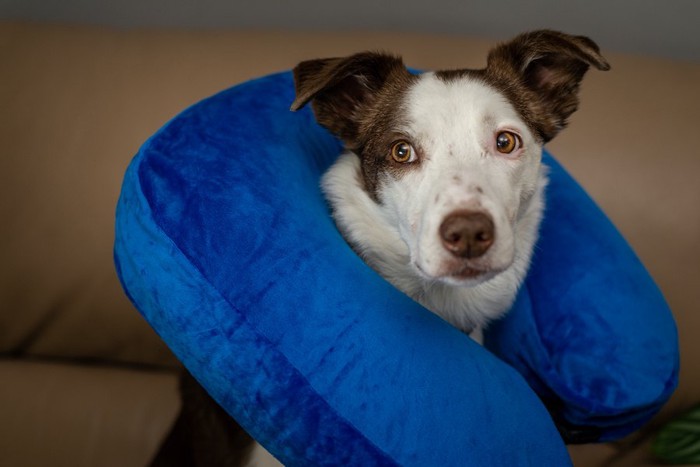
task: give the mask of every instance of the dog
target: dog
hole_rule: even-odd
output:
[[[410,73],[399,57],[384,53],[366,52],[342,58],[319,59],[300,62],[294,69],[296,97],[290,108],[295,111],[310,103],[318,122],[343,142],[346,150],[322,177],[321,185],[341,234],[364,261],[393,285],[459,329],[476,335],[491,321],[502,316],[512,305],[528,270],[543,213],[547,172],[541,161],[543,146],[565,127],[571,114],[577,109],[580,84],[590,65],[602,71],[611,68],[592,39],[546,30],[524,33],[490,51],[485,69],[463,69],[420,73]]]
[[[577,107],[580,82],[591,65],[603,71],[610,68],[592,39],[543,30],[523,34],[489,52],[486,68],[479,70],[450,70],[415,74],[408,71],[400,58],[389,54],[366,52],[347,57],[304,61],[294,68],[296,97],[290,108],[296,111],[310,102],[318,122],[343,141],[346,150],[322,177],[321,185],[341,234],[365,261],[392,284],[459,329],[473,335],[510,308],[528,269],[543,213],[547,173],[541,162],[542,146],[563,129]],[[181,383],[183,407],[175,426],[151,466],[244,465],[249,461],[254,442],[185,371]]]

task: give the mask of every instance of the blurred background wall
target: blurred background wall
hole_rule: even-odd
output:
[[[342,31],[357,30],[479,36],[489,38],[504,39],[524,30],[546,27],[592,36],[605,50],[686,60],[700,61],[700,33],[697,28],[700,17],[700,0],[595,0],[579,1],[533,0],[526,1],[514,0],[405,0],[401,1],[361,0],[332,1],[326,0],[87,0],[0,0],[0,19],[68,22],[106,25],[124,28],[154,26],[158,27],[298,30],[311,31]]]

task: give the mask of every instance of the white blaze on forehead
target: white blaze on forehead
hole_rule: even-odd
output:
[[[474,144],[483,145],[485,135],[478,133],[488,129],[492,131],[505,127],[521,128],[523,124],[517,112],[503,95],[491,87],[477,79],[467,76],[444,80],[431,73],[424,73],[408,92],[406,101],[410,128],[418,140],[417,144]]]

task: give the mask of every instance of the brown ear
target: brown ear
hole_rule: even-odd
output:
[[[493,49],[489,54],[487,64],[486,73],[511,93],[510,97],[514,99],[536,127],[545,142],[551,139],[566,126],[569,117],[578,107],[578,92],[580,83],[589,67],[593,66],[600,70],[609,70],[610,66],[600,53],[597,44],[587,37],[570,35],[550,30],[540,30],[519,35],[512,40]],[[516,86],[512,85],[514,79]]]
[[[294,69],[296,98],[290,107],[292,111],[298,110],[310,101],[319,123],[350,145],[357,139],[359,127],[363,114],[369,108],[389,76],[396,72],[408,73],[400,58],[380,53],[366,52],[343,58],[320,59],[301,62]]]

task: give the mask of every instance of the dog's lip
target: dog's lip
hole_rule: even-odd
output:
[[[447,274],[450,277],[457,279],[464,280],[469,279],[473,279],[488,273],[491,271],[486,270],[482,270],[466,266],[458,271]]]
[[[444,273],[435,276],[427,272],[416,262],[414,264],[417,270],[428,279],[446,279],[460,281],[466,281],[479,278],[490,275],[496,272],[490,269],[480,269],[469,266],[463,266],[457,269],[444,272]]]

